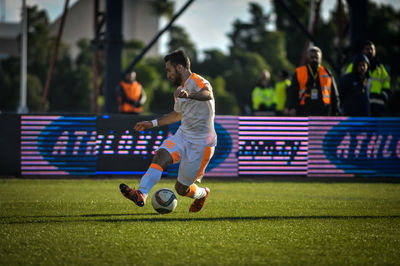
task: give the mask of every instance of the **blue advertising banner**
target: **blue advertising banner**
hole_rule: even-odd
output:
[[[206,170],[206,175],[220,177],[273,176],[340,177],[400,177],[400,118],[321,117],[267,117],[245,116],[216,116],[215,125],[218,136],[218,143],[215,153]],[[1,152],[0,176],[19,175],[25,176],[38,175],[56,176],[81,175],[93,176],[100,175],[141,175],[146,171],[155,152],[164,140],[176,131],[179,123],[142,132],[133,131],[135,123],[142,120],[150,120],[154,117],[119,115],[104,115],[100,116],[86,115],[8,115],[0,114],[0,141],[4,147]],[[172,176],[177,176],[178,165],[172,165],[163,173]]]

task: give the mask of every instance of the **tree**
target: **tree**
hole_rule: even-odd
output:
[[[294,65],[287,59],[287,55],[285,47],[286,40],[285,36],[282,32],[278,31],[266,31],[260,36],[260,40],[253,44],[253,51],[259,53],[263,58],[271,67],[272,80],[275,80],[281,70],[285,70],[290,72],[294,71]]]
[[[167,0],[154,0],[150,2],[154,10],[158,15],[168,17],[166,18],[171,19],[174,13],[174,6],[175,6],[174,2]]]
[[[204,58],[202,62],[198,62],[198,64],[194,64],[193,69],[197,69],[195,70],[200,72],[198,73],[202,73],[215,79],[217,76],[221,76],[229,65],[228,61],[229,57],[222,52],[218,50],[212,49],[214,50],[208,50],[204,51]]]
[[[382,4],[378,5],[370,1],[369,0],[367,8],[367,37],[372,41],[373,41],[376,47],[378,57],[387,68],[389,70],[391,77],[391,85],[394,90],[400,90],[400,66],[397,61],[400,56],[400,11],[394,9],[391,6]]]
[[[230,57],[227,61],[227,66],[222,76],[225,78],[227,91],[231,92],[235,96],[240,108],[242,113],[247,114],[249,109],[251,105],[251,93],[254,86],[262,70],[266,69],[270,70],[270,67],[265,61],[258,53],[243,51],[242,49],[238,49],[232,48]]]
[[[183,49],[187,55],[188,55],[192,62],[197,62],[197,53],[195,45],[190,39],[189,35],[188,35],[183,27],[177,26],[171,26],[169,32],[168,50],[171,52],[177,49]]]
[[[134,60],[136,56],[138,56],[141,51],[145,46],[143,42],[139,40],[135,39],[133,39],[129,41],[125,41],[123,44],[122,57],[122,66],[124,70],[133,60]]]
[[[286,40],[286,46],[287,56],[290,62],[297,66],[301,64],[304,46],[307,43],[308,37],[300,27],[293,21],[293,17],[297,18],[300,24],[302,24],[305,29],[309,21],[310,11],[309,1],[291,1],[289,6],[288,1],[280,0],[273,0],[274,11],[277,18],[275,22],[277,30],[283,32]],[[318,22],[315,26],[315,30],[312,34],[313,38],[317,43],[313,44],[319,46],[323,53],[324,66],[329,65],[329,69],[336,71],[337,77],[339,74],[340,66],[336,65],[337,60],[333,60],[341,50],[335,47],[335,40],[337,29],[334,20],[331,19],[326,22],[323,20],[318,20]],[[288,10],[283,7],[286,5],[290,8]]]
[[[389,99],[387,112],[389,116],[399,116],[400,114],[399,102],[400,98],[400,67],[397,61],[400,56],[400,10],[394,10],[390,5],[378,5],[369,1],[367,8],[367,37],[372,41],[373,41],[376,47],[378,59],[384,64],[391,77],[391,87],[392,93]]]
[[[230,93],[225,89],[226,87],[226,83],[225,79],[221,76],[218,76],[214,78],[208,77],[206,77],[208,81],[212,84],[213,92],[215,100],[215,104],[216,114],[223,115],[239,115],[240,113],[240,109],[236,99],[235,95]]]
[[[285,36],[282,32],[267,30],[267,26],[271,21],[272,14],[265,14],[261,6],[252,2],[249,6],[249,11],[251,14],[251,19],[249,23],[238,20],[234,22],[232,32],[228,34],[231,40],[230,57],[224,62],[226,70],[222,75],[225,79],[227,84],[227,90],[235,94],[242,111],[246,114],[251,105],[251,92],[262,70],[266,69],[271,72],[273,79],[277,77],[279,72],[283,69],[290,71],[294,69],[293,65],[286,59]]]
[[[239,48],[245,50],[254,51],[254,45],[259,42],[262,35],[266,32],[266,28],[267,24],[270,20],[270,14],[264,14],[262,7],[258,4],[254,3],[249,3],[249,10],[252,17],[250,23],[245,23],[238,19],[234,22],[233,27],[233,32],[227,35],[230,37],[233,47]]]
[[[272,23],[272,14],[265,14],[261,6],[252,2],[249,6],[249,10],[251,14],[251,20],[248,24],[237,19],[233,25],[233,32],[227,35],[231,38],[232,47],[246,51],[254,52],[260,54],[271,67],[271,72],[273,77],[277,76],[280,70],[284,69],[290,71],[294,69],[293,65],[287,60],[285,43],[286,44],[285,34],[279,31],[275,31],[267,30],[267,26]]]
[[[2,61],[1,60],[0,69],[0,110],[5,111],[12,112],[17,110],[19,99],[19,68],[20,70],[19,58],[11,57]],[[30,100],[29,95],[27,98],[28,102],[29,107]]]
[[[300,63],[302,53],[303,45],[306,41],[306,37],[293,22],[285,11],[280,2],[284,0],[273,0],[273,11],[275,14],[276,18],[275,22],[276,30],[283,32],[286,41],[286,45],[285,49],[287,53],[287,59],[295,65],[297,65]],[[303,25],[307,25],[308,19],[308,3],[305,1],[290,1],[290,9]]]
[[[91,71],[90,66],[86,66],[82,57],[80,58],[81,62],[75,65],[70,56],[67,46],[61,43],[55,64],[49,93],[47,106],[49,111],[54,112],[75,112],[79,111],[86,112],[89,110],[89,94]],[[27,68],[28,72],[27,79],[27,104],[30,111],[33,112],[39,111],[40,102],[43,94],[43,84],[45,83],[51,55],[55,42],[55,38],[50,35],[49,28],[49,20],[47,14],[44,10],[39,10],[37,6],[28,7],[28,35]],[[12,57],[3,61],[0,74],[2,77],[0,94],[2,99],[7,99],[7,102],[0,101],[0,108],[4,110],[13,111],[17,109],[19,94],[19,86],[20,82],[19,71],[20,58]]]
[[[49,27],[49,19],[47,14],[45,10],[39,10],[37,5],[27,8],[27,23],[28,28],[27,30],[28,34],[27,65],[29,74],[37,75],[44,85],[45,81],[49,64],[52,53],[55,40],[50,34]]]
[[[49,24],[47,15],[45,11],[39,10],[37,6],[27,7],[27,17],[28,23],[27,36],[29,45],[27,51],[27,104],[30,111],[38,111],[38,109],[43,91],[43,86],[47,72],[47,68],[46,68],[50,58],[51,48],[50,48],[52,40],[49,34],[48,26]],[[0,95],[2,100],[0,102],[0,109],[8,111],[15,111],[17,108],[19,100],[20,75],[19,71],[20,65],[20,57],[11,57],[1,62],[1,86]]]

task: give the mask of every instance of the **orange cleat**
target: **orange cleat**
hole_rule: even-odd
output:
[[[127,198],[135,203],[137,206],[142,207],[144,206],[146,199],[142,193],[140,191],[133,188],[133,189],[128,186],[125,184],[120,184],[119,188],[120,188],[121,193]]]
[[[195,199],[191,206],[190,207],[189,212],[198,212],[202,209],[207,198],[210,192],[210,189],[207,187],[205,187],[206,194],[203,198],[199,199]]]

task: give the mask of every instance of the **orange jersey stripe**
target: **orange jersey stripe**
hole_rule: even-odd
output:
[[[200,89],[203,89],[205,86],[206,85],[201,77],[194,73],[192,73],[188,80],[186,80],[182,88],[185,88],[186,84],[190,78],[191,79],[194,80],[197,85]]]
[[[205,84],[202,78],[197,75],[198,74],[192,73],[191,78],[192,79],[194,80],[197,85],[200,89],[204,88]]]

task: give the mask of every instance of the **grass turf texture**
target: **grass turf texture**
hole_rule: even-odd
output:
[[[139,179],[119,180],[38,180],[4,179],[0,181],[0,265],[183,265],[294,265],[396,265],[400,260],[400,184],[374,183],[319,183],[250,181],[218,181],[205,179],[202,184],[210,187],[211,193],[202,211],[195,214],[187,212],[192,199],[178,197],[178,206],[173,213],[165,215],[156,214],[149,200],[143,208],[138,208],[120,194],[118,187],[122,181],[134,187],[138,185]],[[175,180],[165,178],[151,191],[164,187],[173,188]]]

